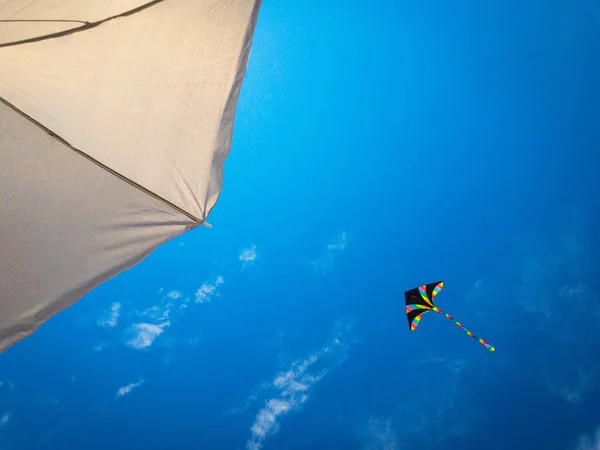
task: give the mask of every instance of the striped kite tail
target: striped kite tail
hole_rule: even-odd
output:
[[[431,309],[434,311],[441,314],[456,324],[460,328],[469,336],[477,340],[481,344],[487,348],[487,349],[492,352],[496,349],[484,340],[476,336],[468,330],[460,323],[451,316],[445,312],[441,310],[436,306]]]

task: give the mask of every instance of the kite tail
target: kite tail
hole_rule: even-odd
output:
[[[439,313],[443,315],[448,319],[452,321],[459,327],[469,336],[477,340],[481,344],[485,346],[491,352],[495,351],[495,348],[488,343],[484,340],[479,338],[472,333],[468,330],[451,316],[438,308],[439,307],[433,306],[432,310]]]

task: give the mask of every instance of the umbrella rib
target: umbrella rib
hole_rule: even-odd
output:
[[[48,20],[48,22],[79,22],[83,24],[76,28],[34,37],[5,43],[0,43],[0,48],[41,41],[49,39],[56,38],[76,33],[94,28],[102,24],[115,19],[128,16],[137,13],[164,1],[166,0],[153,0],[130,10],[124,12],[95,22],[91,22],[76,20]],[[7,22],[41,22],[41,20],[0,20],[0,23]]]
[[[171,207],[187,217],[197,224],[201,224],[210,227],[210,225],[203,220],[196,217],[168,200],[127,177],[111,168],[79,149],[78,149],[72,145],[63,138],[13,105],[2,97],[0,97],[0,101],[41,129],[49,135],[70,149],[111,174],[119,178],[125,182]]]

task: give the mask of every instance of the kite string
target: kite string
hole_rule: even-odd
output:
[[[441,314],[456,324],[460,328],[469,336],[477,340],[481,344],[485,346],[489,351],[495,351],[495,348],[484,340],[476,336],[451,316],[445,312],[439,309],[439,308],[435,306],[431,309],[434,311]]]

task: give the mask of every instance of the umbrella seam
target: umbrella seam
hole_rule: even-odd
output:
[[[37,126],[49,135],[70,149],[99,167],[148,195],[168,205],[186,216],[197,224],[204,224],[204,220],[198,218],[168,200],[111,168],[79,149],[75,147],[59,135],[25,113],[2,97],[0,97],[0,101],[13,110]]]

